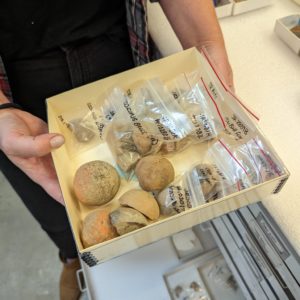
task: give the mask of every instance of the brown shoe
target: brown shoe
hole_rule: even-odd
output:
[[[80,269],[81,268],[80,264],[79,259],[75,259],[75,260],[68,263],[63,263],[63,268],[60,279],[60,300],[78,300],[81,294],[81,292],[78,286],[76,274],[76,271]]]

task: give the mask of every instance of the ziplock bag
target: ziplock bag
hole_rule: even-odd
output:
[[[207,154],[211,161],[213,161],[224,176],[227,180],[220,181],[218,189],[218,194],[217,198],[220,198],[230,194],[244,189],[249,187],[253,185],[250,179],[251,169],[252,165],[243,163],[246,161],[237,157],[235,151],[232,150],[230,146],[226,143],[224,139],[220,139],[212,145]]]
[[[186,176],[182,175],[177,177],[168,187],[163,190],[156,196],[160,209],[161,214],[169,216],[178,214],[191,208],[195,207],[196,203],[193,203],[193,199],[191,197],[191,191],[188,184]]]
[[[257,135],[256,129],[247,113],[241,108],[240,104],[233,95],[223,90],[217,90],[216,85],[205,72],[196,71],[191,74],[189,81],[193,84],[200,84],[205,91],[209,98],[213,104],[219,118],[223,126],[223,132],[229,136],[235,141],[239,143],[245,143],[255,136]]]
[[[248,168],[248,173],[252,184],[259,184],[277,177],[283,174],[283,170],[281,169],[280,164],[277,160],[271,153],[259,137],[256,137],[247,142],[247,143],[235,148],[233,151],[234,154],[242,164]]]
[[[157,198],[160,208],[161,213],[164,215],[174,215],[206,203],[217,199],[220,195],[220,185],[224,190],[226,185],[230,186],[231,184],[222,172],[218,168],[214,163],[198,163],[193,166],[186,172],[180,176],[178,176],[172,184],[158,194]]]
[[[138,115],[139,115],[141,120],[148,122],[153,125],[150,132],[153,135],[160,141],[162,141],[162,146],[160,151],[164,153],[168,153],[182,150],[190,144],[189,135],[192,130],[193,125],[181,107],[175,102],[170,94],[159,79],[152,79],[145,82],[146,83],[136,90],[133,95],[133,102]]]
[[[105,128],[113,117],[113,112],[107,112],[106,102],[101,102],[99,98],[91,98],[83,105],[77,106],[70,110],[63,112],[57,117],[62,125],[62,132],[65,137],[65,144],[71,156],[88,150],[104,142],[103,134]]]
[[[127,172],[133,169],[138,160],[143,156],[154,154],[158,152],[168,153],[181,150],[189,144],[188,135],[191,129],[191,125],[189,120],[180,107],[165,90],[159,80],[149,80],[134,92],[131,97],[127,96],[120,88],[114,88],[109,97],[110,104],[116,113],[111,124],[107,129],[105,134],[105,138],[118,164],[123,171]]]
[[[217,109],[216,108],[214,103],[210,98],[201,81],[197,80],[198,76],[198,72],[193,72],[188,74],[181,74],[174,79],[168,82],[167,86],[170,92],[192,122],[193,126],[192,132],[190,135],[194,143],[195,142],[203,142],[211,139],[217,136],[219,132],[225,129]]]

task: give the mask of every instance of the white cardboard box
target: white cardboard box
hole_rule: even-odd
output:
[[[299,25],[300,19],[300,15],[298,14],[294,14],[296,15],[290,15],[283,18],[277,19],[275,25],[275,32],[278,36],[281,39],[297,54],[300,56],[300,38],[295,35],[290,29],[297,25]]]
[[[222,18],[227,17],[232,15],[233,4],[233,0],[221,0],[219,5],[215,7],[217,16],[218,18]]]
[[[233,6],[233,15],[236,15],[244,13],[250,11],[258,9],[272,4],[273,1],[271,0],[244,0],[240,2],[236,2],[233,0],[234,1]]]
[[[65,145],[52,153],[55,166],[63,194],[68,215],[79,252],[83,260],[90,266],[103,262],[188,228],[241,207],[260,200],[268,195],[278,193],[288,178],[289,174],[284,165],[278,157],[270,144],[265,140],[269,149],[278,160],[283,171],[282,175],[270,180],[206,204],[191,209],[175,216],[163,218],[156,222],[145,227],[127,234],[88,248],[83,247],[80,236],[82,221],[86,214],[96,208],[85,206],[77,201],[72,190],[73,177],[77,168],[85,162],[97,159],[104,160],[115,165],[114,159],[105,143],[75,158],[70,156]],[[196,69],[203,70],[203,80],[211,90],[215,101],[220,101],[220,90],[223,89],[224,97],[235,101],[234,95],[230,94],[218,79],[217,75],[207,59],[194,48],[182,52],[137,68],[97,81],[47,99],[48,117],[49,128],[50,132],[63,132],[67,134],[59,117],[62,112],[72,110],[77,105],[84,105],[93,98],[103,96],[107,90],[116,85],[126,89],[135,84],[137,80],[159,77],[163,81],[167,81],[184,72],[190,72]],[[176,170],[183,171],[190,165],[197,161],[202,145],[197,145],[185,151],[181,152],[180,157],[170,158]],[[138,187],[138,182],[128,184],[123,180],[119,191],[115,198],[108,204],[111,209],[118,207],[118,197],[128,189]],[[250,120],[260,136],[265,139],[255,123]],[[241,106],[240,113],[245,113]]]

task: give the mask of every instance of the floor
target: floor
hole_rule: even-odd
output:
[[[61,267],[56,248],[45,234],[40,228],[38,223],[32,217],[18,197],[7,182],[0,171],[0,271],[0,299],[21,300],[54,300],[59,299],[58,288],[58,284]]]

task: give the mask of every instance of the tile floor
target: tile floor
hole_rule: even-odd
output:
[[[0,299],[7,300],[54,300],[59,299],[58,288],[58,282],[61,268],[61,264],[57,255],[57,250],[45,233],[41,230],[39,225],[33,218],[0,172],[0,271]]]

